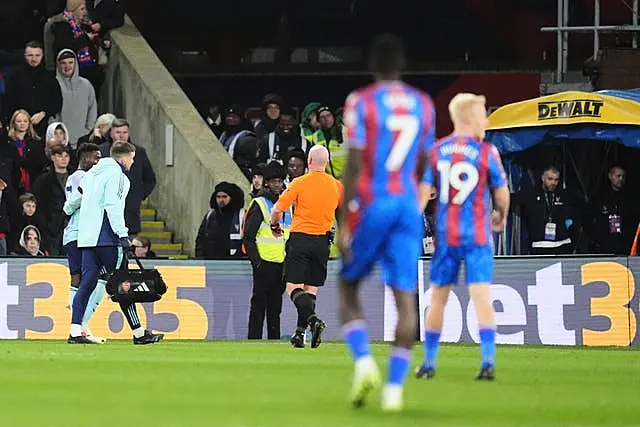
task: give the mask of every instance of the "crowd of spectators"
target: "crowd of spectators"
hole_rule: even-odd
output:
[[[68,176],[78,168],[77,150],[82,144],[93,143],[99,146],[102,157],[108,157],[111,144],[116,141],[131,141],[129,134],[130,123],[107,112],[100,115],[98,100],[104,78],[103,66],[108,61],[109,31],[123,24],[124,10],[119,0],[68,0],[64,1],[49,1],[39,9],[43,14],[39,28],[41,38],[26,42],[24,49],[24,62],[13,69],[6,80],[0,119],[0,255],[41,256],[63,256],[62,234],[68,220],[62,212]],[[147,257],[154,256],[149,238],[137,235],[141,232],[141,203],[153,190],[156,184],[156,177],[144,148],[136,144],[136,162],[127,174],[131,182],[131,189],[126,200],[125,219],[137,254]]]

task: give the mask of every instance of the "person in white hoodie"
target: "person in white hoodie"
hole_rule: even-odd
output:
[[[97,117],[97,104],[95,92],[92,85],[87,79],[80,77],[78,68],[76,55],[69,49],[64,49],[58,54],[57,61],[58,64],[56,72],[56,77],[61,88],[63,103],[59,119],[67,126],[68,130],[67,136],[70,144],[70,148],[76,150],[78,139],[92,131]]]

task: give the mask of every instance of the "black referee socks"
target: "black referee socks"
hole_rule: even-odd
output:
[[[303,289],[298,288],[293,290],[290,297],[296,308],[298,313],[297,328],[298,331],[302,331],[306,330],[309,321],[315,314],[315,297],[305,292]]]

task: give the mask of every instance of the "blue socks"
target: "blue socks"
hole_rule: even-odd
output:
[[[493,367],[495,363],[496,346],[495,339],[496,330],[494,326],[486,327],[488,326],[480,326],[479,332],[482,363],[482,369],[490,366]]]
[[[400,347],[394,347],[391,354],[389,365],[388,378],[387,383],[391,385],[402,385],[406,377],[411,359],[411,351],[412,350]]]
[[[425,355],[424,367],[434,369],[436,368],[436,363],[440,342],[441,331],[431,330],[427,330],[425,333],[424,347]]]
[[[364,322],[360,320],[354,320],[344,325],[343,328],[345,339],[350,350],[354,360],[357,360],[362,357],[370,355],[369,340],[368,334]]]
[[[91,318],[104,297],[106,291],[105,287],[106,285],[106,281],[99,279],[96,287],[90,296],[83,318],[82,323],[84,325],[88,324],[88,323]]]

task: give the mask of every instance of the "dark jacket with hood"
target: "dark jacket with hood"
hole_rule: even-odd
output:
[[[220,182],[215,188],[210,199],[210,209],[204,217],[201,223],[196,240],[196,258],[203,259],[221,259],[238,258],[242,256],[241,245],[241,238],[242,222],[244,214],[244,192],[235,184],[227,182]],[[219,208],[216,201],[216,195],[219,191],[229,195],[231,199],[227,206]]]
[[[3,122],[8,124],[13,113],[19,109],[25,109],[31,116],[44,110],[46,115],[37,127],[40,138],[45,136],[42,128],[46,129],[50,117],[58,115],[62,108],[62,95],[60,87],[54,75],[45,68],[44,59],[38,67],[32,67],[25,62],[22,66],[14,68],[7,82],[5,96],[3,102]]]
[[[32,188],[27,189],[21,185],[21,169],[24,168],[29,176],[30,188],[38,177],[41,174],[47,163],[43,145],[41,141],[33,139],[29,136],[25,136],[23,153],[20,157],[16,141],[9,137],[5,129],[0,129],[0,177],[13,187],[14,192],[19,195],[32,190]]]
[[[260,139],[264,138],[267,135],[275,130],[278,124],[278,119],[273,119],[269,118],[266,112],[267,106],[270,104],[275,104],[282,107],[283,103],[283,98],[276,94],[269,94],[264,97],[263,102],[263,113],[261,119],[255,125],[255,132]]]
[[[126,199],[125,210],[125,222],[130,235],[137,234],[141,231],[141,215],[140,211],[142,201],[148,197],[154,189],[156,185],[156,176],[145,149],[138,145],[134,144],[129,140],[136,147],[135,160],[130,170],[125,172],[131,183],[130,189]],[[102,157],[110,157],[110,151],[112,140],[99,145]]]

